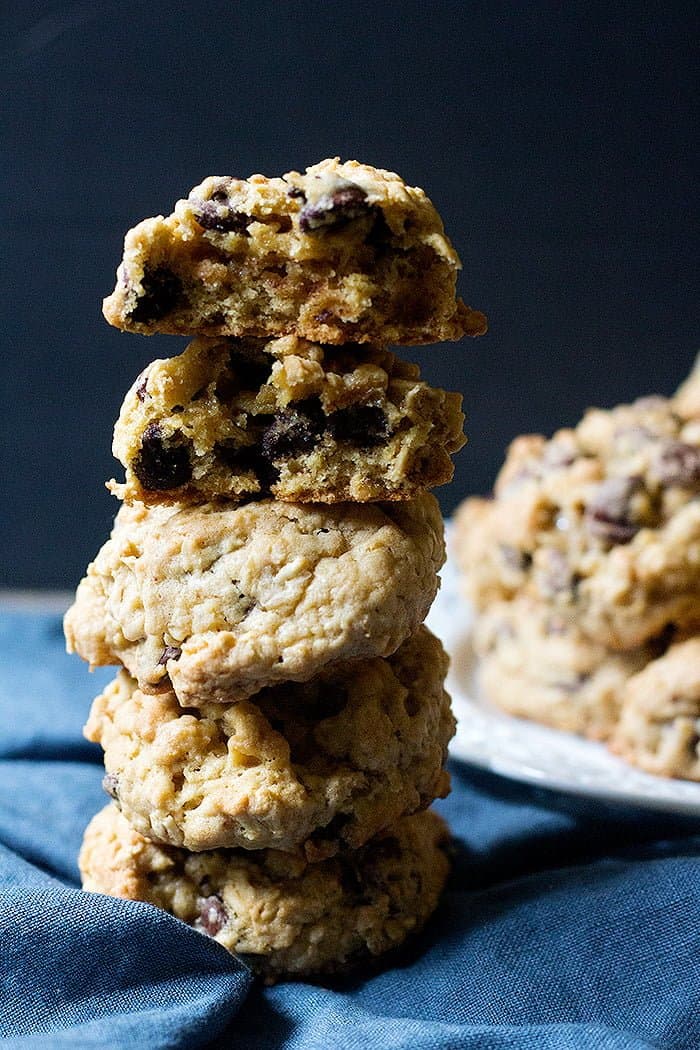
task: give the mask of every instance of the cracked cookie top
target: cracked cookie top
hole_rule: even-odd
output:
[[[444,560],[443,524],[436,500],[426,492],[414,500],[389,504],[289,504],[268,500],[244,504],[208,503],[193,507],[124,505],[116,518],[113,534],[90,566],[64,622],[68,646],[94,665],[123,663],[144,690],[153,690],[169,679],[182,705],[191,707],[208,700],[226,703],[248,697],[276,681],[308,681],[328,665],[351,659],[390,655],[424,619],[438,589],[437,572]]]
[[[302,844],[309,859],[320,859],[342,848],[356,849],[402,816],[420,809],[448,791],[449,778],[443,767],[455,723],[443,684],[448,661],[439,641],[423,626],[390,657],[350,662],[304,683],[284,683],[259,691],[251,700],[183,709],[171,690],[146,695],[124,671],[94,702],[84,734],[105,749],[105,786],[133,827],[148,838],[197,851],[223,847],[292,849]]]

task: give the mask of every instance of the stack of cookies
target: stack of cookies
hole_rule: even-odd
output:
[[[433,912],[446,876],[445,826],[427,807],[450,788],[443,762],[455,726],[444,684],[447,660],[439,642],[422,624],[436,593],[444,552],[442,516],[428,488],[451,480],[451,454],[463,445],[461,397],[428,387],[416,367],[396,359],[386,344],[431,342],[484,332],[485,319],[454,298],[458,260],[430,200],[392,173],[334,159],[283,178],[208,178],[166,218],[147,219],[128,233],[115,291],[104,303],[107,320],[126,331],[187,334],[195,338],[179,357],[152,362],[128,392],[115,432],[114,451],[125,467],[125,482],[109,484],[123,503],[110,538],[89,568],[64,623],[69,648],[94,665],[122,665],[116,679],[93,704],[85,734],[104,748],[107,791],[115,801],[92,820],[80,857],[85,889],[153,903],[209,934],[269,978],[343,970],[398,945]]]
[[[700,780],[700,388],[700,368],[696,370],[673,398],[649,397],[608,410],[589,410],[575,429],[561,430],[549,440],[539,436],[521,436],[512,444],[490,500],[468,499],[457,517],[456,545],[468,593],[476,608],[475,646],[481,662],[481,683],[488,698],[511,713],[608,742],[614,751],[652,773]]]

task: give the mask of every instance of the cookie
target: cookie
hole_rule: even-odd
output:
[[[666,654],[653,662],[629,680],[624,691],[620,722],[611,741],[611,749],[629,762],[657,775],[700,781],[700,637],[693,637],[671,646]]]
[[[428,492],[413,500],[388,504],[291,504],[268,500],[244,504],[209,503],[194,507],[123,505],[111,537],[90,566],[64,622],[68,647],[94,665],[123,664],[145,692],[170,682],[182,706],[243,700],[265,687],[284,681],[307,681],[337,662],[392,654],[423,621],[438,590],[437,572],[444,560],[443,526],[438,503]]]
[[[391,656],[351,663],[305,683],[284,683],[261,691],[250,701],[182,709],[172,691],[144,695],[124,671],[94,702],[84,734],[105,749],[106,786],[133,828],[148,838],[198,851],[224,847],[292,849],[302,844],[312,860],[334,853],[340,847],[356,849],[402,816],[417,811],[449,791],[449,777],[443,768],[455,724],[443,685],[448,661],[440,642],[423,627]]]
[[[197,339],[178,357],[153,362],[137,380],[126,397],[115,431],[113,452],[126,468],[126,485],[110,484],[118,498],[148,502],[200,502],[215,498],[241,498],[266,493],[284,501],[325,502],[409,499],[425,488],[449,481],[454,473],[450,455],[464,445],[461,395],[432,388],[420,380],[418,366],[401,362],[390,352],[370,347],[325,347],[291,336],[273,340]]]
[[[146,219],[127,233],[115,290],[104,302],[104,315],[111,324],[131,332],[269,337],[295,335],[322,343],[422,344],[482,334],[486,329],[486,318],[455,298],[456,275],[461,265],[433,205],[420,189],[406,186],[397,174],[350,161],[342,164],[336,157],[278,179],[255,175],[244,181],[229,177],[209,177],[176,204],[173,215]]]
[[[359,850],[317,863],[308,863],[302,853],[290,854],[273,851],[220,850],[200,854],[154,844],[134,831],[113,804],[94,817],[87,829],[79,860],[85,890],[153,904],[209,935],[253,969],[271,978],[310,976],[349,970],[398,946],[424,924],[436,906],[450,867],[444,850],[449,837],[443,821],[430,811],[399,820],[394,827]]]
[[[521,597],[508,602],[496,602],[479,616],[474,633],[474,647],[479,659],[479,682],[481,690],[490,701],[511,714],[595,739],[607,739],[613,731],[618,719],[624,689],[629,677],[640,670],[656,652],[650,647],[624,653],[614,652],[586,638],[575,625],[546,605]]]
[[[658,396],[608,410],[589,410],[575,430],[561,430],[550,441],[538,436],[519,437],[512,445],[496,484],[493,501],[468,500],[457,515],[456,546],[468,593],[480,609],[492,602],[526,592],[573,620],[588,637],[609,648],[633,649],[661,632],[668,624],[685,625],[697,616],[700,578],[700,423],[679,417],[672,401]]]
[[[700,355],[697,356],[693,369],[690,374],[678,389],[674,398],[674,409],[682,418],[700,420]]]

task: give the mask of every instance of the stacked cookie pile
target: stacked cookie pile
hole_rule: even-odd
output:
[[[609,410],[589,410],[575,429],[558,431],[549,441],[540,436],[521,436],[511,446],[491,500],[467,499],[458,512],[456,544],[468,592],[477,610],[475,646],[481,661],[481,680],[486,696],[509,712],[602,740],[631,762],[659,775],[700,779],[700,399],[700,370],[696,370],[673,398],[649,397]]]
[[[425,808],[450,788],[443,761],[455,726],[444,684],[447,660],[439,642],[422,624],[436,592],[444,551],[442,519],[429,488],[452,478],[451,452],[464,444],[459,396],[431,388],[386,348],[388,342],[419,343],[482,333],[485,319],[454,298],[458,260],[427,197],[389,172],[335,160],[280,179],[206,179],[168,218],[148,219],[128,233],[115,291],[104,303],[107,320],[128,331],[188,334],[196,337],[179,357],[152,362],[128,393],[116,428],[114,450],[126,469],[125,483],[110,485],[122,502],[111,537],[89,568],[64,623],[69,647],[94,665],[121,664],[117,678],[93,704],[85,734],[105,749],[105,788],[116,800],[89,824],[80,860],[85,888],[154,903],[214,937],[269,977],[339,971],[396,946],[433,911],[446,876],[445,825]]]

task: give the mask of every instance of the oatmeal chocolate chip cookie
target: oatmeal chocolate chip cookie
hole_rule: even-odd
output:
[[[474,632],[474,648],[480,659],[479,677],[481,686],[488,699],[511,714],[596,739],[606,739],[614,729],[619,713],[623,689],[629,677],[639,671],[656,652],[650,647],[624,653],[614,652],[588,639],[569,621],[546,605],[521,597],[509,602],[496,602],[480,615]]]
[[[478,609],[493,601],[526,592],[572,619],[592,640],[616,649],[636,648],[671,624],[684,625],[696,617],[700,591],[700,424],[678,416],[673,401],[655,396],[609,410],[590,410],[575,430],[560,430],[550,441],[536,435],[517,438],[498,477],[493,500],[468,500],[458,513],[456,545],[467,588]]]
[[[337,157],[278,179],[255,175],[244,181],[229,177],[209,177],[176,205],[173,215],[147,219],[128,232],[115,290],[104,302],[104,317],[115,326],[132,332],[269,337],[295,335],[323,343],[421,344],[484,334],[486,318],[455,299],[456,274],[461,265],[433,205],[420,189],[406,186],[397,174],[353,162],[340,163]]]
[[[310,860],[333,854],[340,847],[356,849],[402,816],[417,811],[449,791],[449,777],[443,768],[455,724],[443,685],[448,659],[438,640],[425,628],[421,628],[390,657],[353,662],[305,683],[285,683],[262,690],[252,700],[182,709],[172,691],[151,695],[142,693],[124,671],[94,702],[85,731],[86,738],[103,745],[107,775],[105,786],[132,826],[145,837],[197,851],[224,847],[292,849],[303,844]]]
[[[218,497],[238,498],[270,492],[280,500],[325,502],[409,499],[422,489],[449,481],[454,473],[450,455],[464,445],[461,395],[432,388],[420,379],[418,366],[400,361],[388,351],[369,347],[324,347],[290,335],[276,340],[196,339],[177,357],[153,362],[136,381],[125,400],[115,431],[113,452],[126,468],[126,484],[109,486],[121,498],[146,502],[199,502]]]
[[[152,691],[168,679],[183,706],[241,700],[280,681],[307,681],[337,662],[392,654],[423,621],[438,589],[437,572],[444,560],[443,524],[435,497],[425,493],[414,500],[389,504],[291,504],[268,500],[245,504],[211,503],[191,507],[124,505],[118,513],[112,535],[90,567],[64,620],[68,647],[94,665],[122,663],[145,691]]]
[[[652,662],[642,671],[629,680],[625,687],[620,722],[610,743],[611,749],[629,762],[657,775],[700,781],[700,638],[693,637],[671,646],[665,655]]]
[[[316,863],[308,863],[302,852],[223,850],[201,853],[157,845],[134,831],[113,804],[94,817],[87,829],[79,860],[84,890],[154,904],[215,939],[254,970],[274,979],[345,971],[397,947],[424,924],[436,906],[450,867],[445,852],[449,834],[443,821],[430,811],[401,819],[394,827],[358,850]]]

